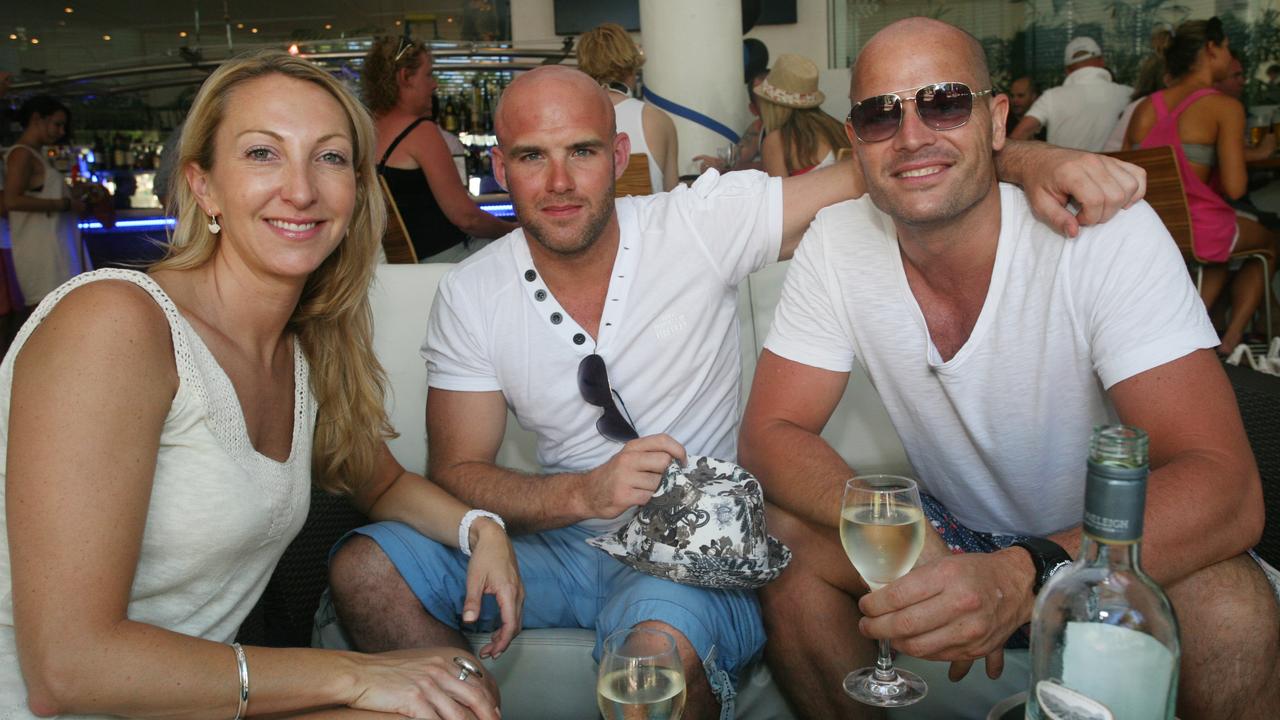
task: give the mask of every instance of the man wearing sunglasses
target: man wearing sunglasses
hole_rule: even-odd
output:
[[[584,543],[587,538],[621,526],[652,494],[669,463],[694,453],[732,460],[736,455],[740,360],[736,288],[751,272],[791,253],[818,208],[863,192],[850,163],[782,181],[757,172],[706,174],[691,187],[640,198],[614,199],[614,184],[630,157],[629,139],[615,132],[612,105],[599,86],[577,70],[552,66],[523,73],[504,92],[497,115],[496,175],[510,191],[522,228],[455,267],[441,282],[427,330],[429,474],[453,493],[503,517],[514,537],[525,587],[524,627],[594,627],[599,637],[643,622],[673,633],[683,660],[689,689],[686,717],[701,718],[731,709],[735,675],[758,653],[764,638],[754,593],[692,587],[641,574]],[[456,554],[400,525],[371,526],[336,551],[331,568],[334,601],[347,631],[361,648],[378,650],[432,643],[464,645],[459,620],[487,632],[501,622],[493,607],[461,607],[466,567]],[[1069,191],[1097,197],[1095,214],[1129,203],[1141,184],[1124,169],[1072,153],[1034,149],[1022,155],[1026,167],[1056,165],[1056,158],[1079,161]],[[537,437],[542,475],[530,476],[497,465],[509,407]],[[1046,205],[1063,214],[1052,181],[1041,184]]]
[[[1260,482],[1230,386],[1211,349],[1219,343],[1172,239],[1145,202],[1069,240],[1033,217],[1021,189],[997,183],[992,156],[1005,144],[1006,97],[992,94],[982,46],[969,34],[939,21],[915,17],[886,27],[863,48],[853,69],[849,129],[868,194],[818,213],[792,263],[742,422],[740,462],[759,476],[771,503],[768,528],[794,550],[792,566],[760,594],[770,637],[769,663],[803,717],[862,717],[867,710],[845,696],[837,678],[873,658],[873,639],[888,639],[902,653],[951,662],[954,679],[981,657],[991,678],[1001,674],[1006,640],[1017,646],[1042,582],[1079,548],[1086,454],[1092,426],[1117,419],[1148,430],[1152,458],[1142,565],[1170,594],[1182,627],[1183,658],[1178,715],[1183,718],[1254,717],[1247,712],[1275,712],[1278,611],[1266,578],[1246,552],[1260,537],[1264,519]],[[836,533],[844,481],[855,473],[819,435],[842,395],[855,359],[868,372],[906,449],[933,529],[915,569],[872,593],[847,561]],[[1217,672],[1215,655],[1230,647],[1232,672]]]

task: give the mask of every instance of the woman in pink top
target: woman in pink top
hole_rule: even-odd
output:
[[[1237,217],[1223,197],[1209,185],[1216,172],[1216,185],[1232,200],[1246,192],[1247,178],[1244,156],[1245,113],[1239,101],[1215,90],[1212,85],[1229,73],[1231,57],[1221,21],[1216,18],[1183,22],[1161,50],[1171,84],[1138,106],[1127,129],[1126,147],[1174,147],[1191,215],[1195,255],[1208,262],[1225,263],[1233,252],[1266,248],[1277,253],[1277,237],[1255,221]],[[1263,274],[1260,262],[1244,265],[1232,281],[1230,320],[1222,334],[1219,352],[1225,354],[1241,342],[1245,328],[1262,298]],[[1228,280],[1228,266],[1221,264],[1205,268],[1201,293],[1206,306],[1211,308]]]

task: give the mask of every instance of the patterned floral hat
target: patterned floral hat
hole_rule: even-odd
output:
[[[776,578],[791,560],[791,552],[782,542],[766,534],[763,494],[758,481],[748,472],[734,463],[693,455],[685,469],[674,461],[668,468],[650,501],[622,528],[586,541],[639,571],[684,584],[723,589],[757,588]]]
[[[802,109],[818,107],[825,100],[825,95],[818,89],[819,81],[819,72],[815,63],[804,56],[792,54],[782,54],[778,58],[774,66],[764,80],[752,90],[755,94],[777,104],[792,108]]]

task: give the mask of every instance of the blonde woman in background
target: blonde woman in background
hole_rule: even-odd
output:
[[[794,54],[782,54],[764,81],[754,88],[766,132],[762,150],[765,171],[770,175],[785,177],[802,174],[834,163],[838,149],[852,147],[841,123],[818,108],[826,97],[818,88],[818,67],[808,59]]]
[[[302,649],[244,648],[230,643],[307,514],[310,484],[344,495],[371,517],[394,518],[455,546],[468,508],[430,482],[399,467],[384,444],[392,432],[383,408],[385,379],[371,348],[371,317],[367,295],[386,215],[374,176],[372,124],[362,107],[337,81],[305,60],[275,51],[227,61],[204,82],[185,124],[174,191],[177,221],[168,255],[147,273],[108,269],[80,276],[49,294],[22,330],[0,368],[0,468],[7,515],[0,515],[0,718],[73,714],[223,718],[329,709],[326,717],[498,718],[496,689],[487,678],[460,672],[457,649],[430,648],[377,656]],[[483,517],[470,524],[469,607],[478,608],[483,594],[496,594],[505,623],[481,654],[501,651],[519,628],[522,593],[511,547],[499,521]]]
[[[438,87],[432,74],[433,62],[428,48],[409,38],[385,37],[376,39],[364,60],[362,71],[362,94],[375,122],[377,171],[386,181],[412,241],[419,262],[460,262],[485,244],[514,230],[518,225],[499,219],[480,208],[468,193],[438,126],[431,120],[433,91]]]
[[[644,56],[625,29],[615,23],[605,23],[579,36],[577,43],[577,53],[579,68],[603,86],[614,106],[616,130],[630,137],[632,154],[648,155],[651,184],[654,192],[672,190],[679,181],[677,133],[673,122],[665,112],[636,98],[638,71],[644,63]]]

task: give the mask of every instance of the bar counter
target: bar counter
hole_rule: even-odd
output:
[[[106,228],[98,220],[84,219],[79,223],[84,243],[94,268],[112,267],[139,268],[157,260],[163,255],[167,235],[174,225],[174,219],[165,216],[159,208],[117,209],[115,227]],[[514,219],[515,213],[508,195],[503,192],[473,196],[481,208],[499,218]]]

